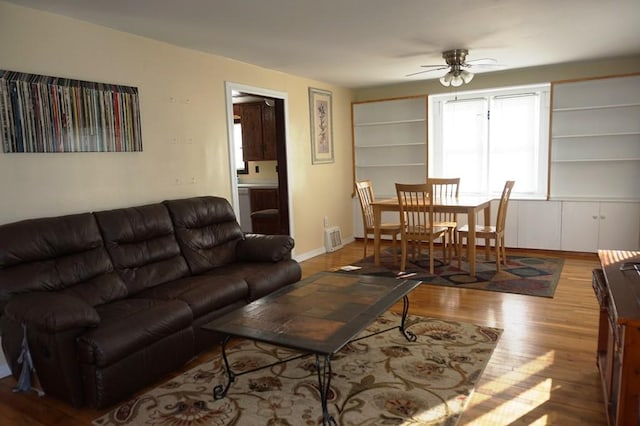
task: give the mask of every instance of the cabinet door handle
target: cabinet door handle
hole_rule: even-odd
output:
[[[606,219],[606,216],[602,215],[601,214],[600,219]]]
[[[599,216],[595,215],[591,217],[594,219],[594,220],[598,218],[598,217]]]

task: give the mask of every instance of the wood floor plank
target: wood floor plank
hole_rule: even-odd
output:
[[[498,346],[484,372],[459,425],[605,425],[606,421],[600,380],[595,362],[598,314],[598,305],[591,287],[591,270],[599,266],[597,256],[591,254],[559,253],[540,251],[508,250],[508,254],[525,255],[540,257],[564,257],[565,261],[554,298],[548,298],[486,291],[423,285],[410,294],[410,313],[497,327],[504,330]],[[15,382],[11,377],[0,380],[0,425],[85,425],[109,410],[76,409],[49,397],[40,398],[32,394],[14,394],[11,389]],[[363,257],[363,244],[359,241],[347,245],[338,251],[315,257],[302,263],[303,277],[353,263]],[[178,374],[216,356],[220,350],[212,349],[183,367]],[[392,309],[400,313],[403,305],[397,304]]]

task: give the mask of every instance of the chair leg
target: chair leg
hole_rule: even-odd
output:
[[[453,254],[454,256],[458,256],[457,238],[455,230],[455,228],[449,228],[452,246]],[[453,258],[451,257],[450,257],[451,259]]]
[[[500,260],[502,250],[501,249],[501,238],[498,236],[496,236],[495,241],[496,261],[496,271],[500,273],[501,267],[501,258]]]
[[[458,262],[458,268],[461,269],[462,249],[462,245],[464,238],[460,233],[458,236],[457,246],[458,248],[458,258],[457,256]]]
[[[433,238],[430,238],[429,245],[429,262],[430,274],[434,274],[434,265],[433,246]]]
[[[507,260],[505,244],[504,236],[502,236],[501,239],[501,245],[503,253],[502,254],[502,259],[503,261],[505,266],[507,266]]]
[[[404,272],[406,267],[407,247],[407,242],[405,238],[401,238],[401,256],[400,271]]]
[[[394,233],[392,236],[392,242],[393,260],[393,265],[396,265],[397,263],[397,252],[396,248],[397,244],[397,234]]]
[[[364,256],[366,259],[367,255],[367,244],[368,240],[366,231],[365,230],[364,239]]]
[[[486,260],[489,260],[490,258],[490,244],[491,240],[489,238],[485,238],[484,240],[485,248],[485,256]]]

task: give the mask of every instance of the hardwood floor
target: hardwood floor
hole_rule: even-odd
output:
[[[598,306],[591,285],[591,269],[600,266],[596,255],[551,253],[565,256],[565,263],[554,299],[484,291],[422,285],[410,294],[411,314],[452,319],[502,328],[504,332],[459,425],[606,425],[606,420],[601,385],[595,362],[598,313]],[[76,409],[47,397],[40,398],[32,393],[14,394],[10,390],[16,382],[11,378],[0,379],[0,425],[85,425],[109,410]],[[362,242],[357,241],[336,252],[319,256],[302,263],[303,276],[349,264],[361,258],[363,251]],[[185,366],[183,371],[216,355],[217,351],[212,350]],[[527,253],[538,256],[549,254],[541,251],[527,252],[518,250],[518,254]],[[396,305],[394,309],[400,310],[402,305]]]

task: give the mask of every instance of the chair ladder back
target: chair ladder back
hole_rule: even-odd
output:
[[[428,178],[427,183],[431,188],[431,192],[434,199],[452,197],[458,198],[459,190],[460,178]],[[457,214],[446,212],[434,212],[434,220],[437,222],[457,222]]]
[[[367,180],[356,182],[356,186],[357,192],[361,207],[363,218],[363,224],[365,229],[372,229],[374,226],[374,218],[373,209],[371,203],[375,201],[371,182]]]
[[[497,214],[496,225],[496,232],[503,232],[505,228],[507,212],[509,201],[511,194],[515,181],[506,181],[500,200]]]
[[[431,229],[433,221],[433,206],[430,201],[431,199],[428,185],[424,184],[402,184],[396,183],[396,189],[399,203],[400,217],[403,233],[410,234],[416,239],[421,239],[431,234]]]

